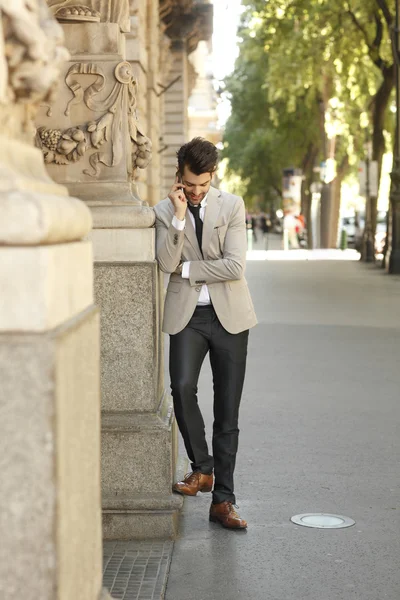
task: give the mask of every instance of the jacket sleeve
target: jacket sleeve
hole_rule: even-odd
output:
[[[208,284],[231,280],[237,280],[243,277],[245,269],[247,245],[245,213],[245,208],[243,200],[239,198],[232,212],[224,242],[223,258],[214,260],[190,261],[189,281],[191,286],[195,286],[201,284]]]
[[[181,260],[181,256],[184,242],[184,232],[177,229],[171,224],[167,224],[164,219],[156,213],[156,256],[160,269],[166,273],[173,273],[177,268]]]

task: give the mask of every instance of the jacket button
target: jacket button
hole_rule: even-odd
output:
[[[201,290],[201,287],[197,287],[194,289],[198,292],[202,291]]]

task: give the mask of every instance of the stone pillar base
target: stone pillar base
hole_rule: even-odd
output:
[[[177,443],[176,430],[172,414],[172,400],[170,396],[165,395],[158,414],[112,413],[102,414],[102,461],[103,483],[103,536],[105,540],[120,539],[172,539],[177,535],[178,514],[183,504],[183,498],[172,493],[171,476],[174,469]]]
[[[175,539],[178,532],[178,528],[179,512],[183,505],[183,499],[174,494],[169,497],[151,495],[142,497],[133,496],[129,499],[130,509],[122,510],[103,509],[103,538],[106,540],[128,540],[133,539],[137,540],[158,539]]]
[[[103,534],[105,539],[141,539],[174,538],[177,532],[178,513],[182,506],[182,498],[171,493],[177,453],[177,439],[171,397],[165,393],[163,377],[163,338],[160,325],[163,300],[163,280],[155,261],[155,247],[154,212],[147,207],[134,207],[128,211],[122,206],[110,214],[108,207],[92,207],[98,227],[91,232],[95,258],[95,298],[101,309],[102,363],[102,462]],[[114,228],[109,228],[112,216]]]
[[[99,359],[98,311],[91,307],[54,329],[44,333],[0,333],[0,379],[1,383],[0,424],[1,485],[0,490],[1,517],[0,572],[0,595],[1,599],[23,598],[27,600],[57,600],[77,598],[91,600],[98,597],[101,586],[101,559],[99,437],[100,424],[98,367]]]

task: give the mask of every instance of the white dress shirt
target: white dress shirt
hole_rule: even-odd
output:
[[[200,292],[198,301],[196,305],[201,306],[210,305],[211,303],[209,292],[207,285],[203,284]],[[173,227],[174,227],[178,230],[184,230],[186,223],[186,219],[181,221],[174,215],[172,222]],[[190,261],[184,261],[182,268],[182,278],[189,279],[190,265]],[[207,201],[208,193],[202,201],[200,205],[200,209],[199,214],[200,218],[204,223],[204,218]],[[187,210],[187,215],[188,213],[193,225],[195,229],[195,222],[194,217],[190,210]]]

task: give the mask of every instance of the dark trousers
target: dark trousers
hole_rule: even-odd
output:
[[[170,358],[169,362],[172,394],[176,419],[193,469],[210,474],[214,468],[215,482],[212,501],[218,503],[227,500],[235,502],[233,477],[238,445],[238,415],[245,373],[249,330],[236,334],[229,334],[221,325],[212,306],[197,307],[187,326],[180,333],[170,336]],[[201,367],[207,352],[210,352],[210,360],[213,376],[214,399],[213,456],[209,454],[205,433],[205,428],[197,397],[197,385]]]

